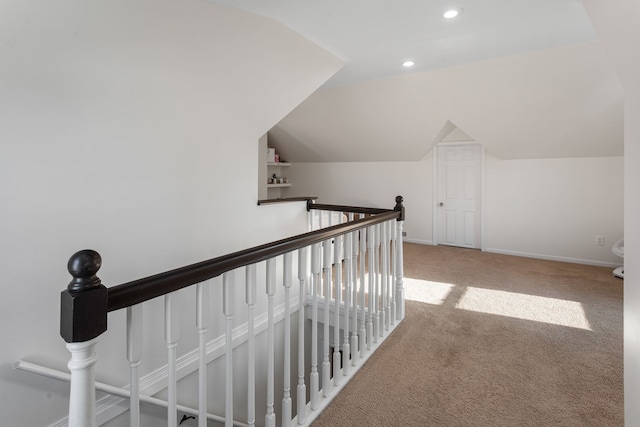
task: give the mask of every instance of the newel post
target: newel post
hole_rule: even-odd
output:
[[[403,224],[405,217],[405,209],[403,205],[403,197],[398,195],[395,199],[396,203],[394,210],[400,212],[399,216],[396,223],[396,235],[397,241],[395,257],[396,256],[395,286],[396,294],[396,320],[402,320],[405,316],[405,291],[403,285],[403,251],[402,238]]]
[[[60,334],[66,342],[66,346],[71,353],[71,358],[68,364],[71,376],[69,412],[69,427],[92,427],[96,426],[95,415],[95,370],[94,366],[97,360],[95,349],[98,338],[107,328],[108,291],[96,275],[101,265],[101,256],[93,250],[83,250],[74,254],[69,260],[67,268],[73,278],[67,287],[61,294]]]

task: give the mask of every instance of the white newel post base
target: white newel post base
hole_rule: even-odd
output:
[[[97,356],[95,352],[95,347],[98,341],[98,337],[88,341],[75,343],[67,343],[66,346],[72,355],[68,365],[71,374],[70,389],[69,416],[69,427],[96,427],[95,410],[95,372],[94,367],[97,360]]]

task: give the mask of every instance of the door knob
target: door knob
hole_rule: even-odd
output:
[[[441,201],[439,204],[440,207],[443,207],[444,205],[443,201],[442,203]]]

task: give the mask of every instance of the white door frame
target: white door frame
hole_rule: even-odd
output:
[[[456,146],[479,145],[481,153],[480,176],[481,181],[480,186],[480,225],[480,250],[485,251],[485,196],[485,149],[482,143],[474,141],[462,141],[458,142],[442,142],[435,145],[433,155],[433,183],[432,198],[433,204],[432,209],[433,227],[432,235],[433,245],[437,246],[440,227],[438,204],[437,198],[438,194],[438,152],[440,147],[447,146]]]

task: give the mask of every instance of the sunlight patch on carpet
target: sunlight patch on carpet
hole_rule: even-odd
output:
[[[405,288],[405,298],[409,300],[438,305],[442,304],[455,285],[448,283],[437,282],[415,279],[408,278],[404,277],[403,284]]]
[[[578,302],[518,293],[497,290],[469,287],[456,305],[456,308],[472,311],[540,322],[588,330],[592,330],[581,303]]]

